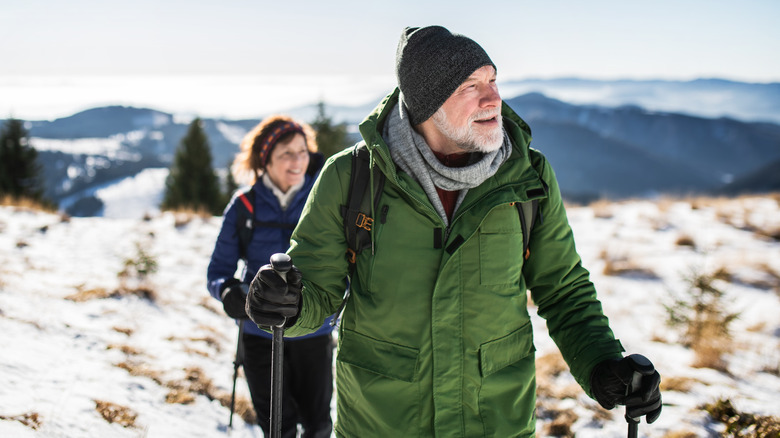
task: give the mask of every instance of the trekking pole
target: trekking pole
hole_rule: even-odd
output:
[[[628,357],[633,360],[630,361],[634,369],[631,381],[627,387],[626,392],[626,398],[641,388],[642,376],[651,373],[654,368],[651,362],[645,357],[639,354],[633,354]],[[628,414],[628,407],[626,407],[626,411],[625,418],[628,424],[628,438],[637,438],[638,434],[638,427],[641,417],[637,418],[631,417]]]
[[[228,427],[228,437],[232,431],[233,421],[233,416],[235,408],[236,385],[239,367],[243,365],[243,335],[244,319],[239,319],[238,321],[239,327],[236,353],[234,363],[233,361],[234,367],[233,382],[230,406],[230,415]]]
[[[285,320],[281,324],[273,327],[272,350],[271,387],[271,412],[270,414],[271,438],[281,438],[282,406],[283,359],[284,352],[283,335]],[[277,253],[271,256],[270,261],[273,268],[280,277],[286,282],[286,274],[292,267],[292,263],[290,258],[287,254],[281,253]]]

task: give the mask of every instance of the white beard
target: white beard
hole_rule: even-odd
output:
[[[448,138],[453,141],[462,149],[468,152],[475,152],[490,153],[500,148],[503,142],[502,116],[500,114],[500,110],[485,110],[470,117],[466,126],[460,127],[453,126],[448,119],[446,113],[443,108],[439,108],[432,117],[434,124],[439,130],[443,134]],[[475,130],[472,124],[475,120],[482,120],[495,116],[498,122],[498,126],[486,133],[480,133]]]

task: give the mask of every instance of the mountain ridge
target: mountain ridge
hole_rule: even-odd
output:
[[[634,104],[611,105],[577,104],[556,99],[539,92],[531,92],[504,99],[528,123],[534,133],[531,146],[543,152],[554,166],[564,196],[575,199],[642,197],[664,194],[717,194],[733,181],[741,181],[741,192],[761,191],[760,177],[750,178],[769,162],[780,160],[780,124],[765,122],[748,122],[726,117],[710,118],[653,110]],[[100,183],[134,175],[145,168],[169,166],[176,147],[186,131],[189,119],[154,109],[113,105],[90,109],[50,121],[31,121],[26,123],[33,144],[53,138],[62,143],[110,138],[119,151],[70,153],[54,150],[39,150],[48,195],[56,200],[73,197]],[[202,122],[211,146],[214,168],[224,174],[236,153],[241,137],[262,119],[235,120],[203,117]],[[351,143],[358,140],[356,126],[376,104],[367,103],[354,106],[326,106],[326,112],[333,121],[348,123]],[[313,120],[317,105],[311,104],[284,112],[303,120]]]

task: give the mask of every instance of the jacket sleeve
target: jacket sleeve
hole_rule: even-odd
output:
[[[294,265],[302,272],[303,291],[301,312],[295,326],[286,329],[286,336],[300,336],[314,331],[320,328],[326,318],[336,312],[342,301],[347,282],[348,264],[345,257],[347,247],[341,208],[346,201],[352,162],[347,151],[329,158],[310,193],[298,224],[292,235],[291,246],[288,252]]]
[[[574,377],[587,394],[591,395],[589,378],[592,368],[603,359],[622,357],[623,347],[615,338],[596,295],[595,287],[589,278],[589,273],[583,266],[575,247],[574,236],[568,221],[556,177],[549,163],[537,151],[532,151],[532,158],[541,164],[541,177],[549,186],[548,198],[540,203],[540,211],[543,216],[543,223],[534,226],[529,243],[530,257],[525,263],[523,273],[534,302],[538,307],[538,314],[546,320],[550,335],[558,346]]]
[[[225,285],[239,281],[234,276],[238,266],[239,254],[239,244],[236,223],[237,218],[236,197],[234,197],[225,210],[223,217],[223,222],[215,244],[207,270],[207,287],[211,295],[215,298],[220,299],[221,292]]]

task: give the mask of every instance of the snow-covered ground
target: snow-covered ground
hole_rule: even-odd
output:
[[[226,435],[230,409],[204,395],[184,396],[185,404],[165,402],[177,386],[185,389],[210,380],[210,394],[230,394],[237,328],[205,290],[205,270],[221,221],[219,217],[185,221],[171,213],[158,214],[147,221],[139,218],[63,218],[58,215],[0,206],[0,437],[208,437]],[[777,197],[753,197],[735,199],[634,201],[569,208],[569,215],[585,265],[590,269],[613,328],[629,353],[642,353],[654,361],[665,382],[686,381],[689,388],[664,391],[664,413],[654,425],[640,424],[640,436],[663,437],[686,431],[697,437],[715,436],[722,427],[710,419],[700,406],[727,397],[741,411],[780,416],[780,297],[780,242],[761,235],[780,231],[780,205]],[[732,279],[719,281],[728,310],[741,312],[732,326],[734,351],[725,357],[728,372],[692,367],[694,353],[678,344],[679,333],[665,326],[665,304],[688,288],[683,278],[693,272],[711,273],[721,268],[728,270]],[[582,392],[572,391],[569,397],[539,397],[546,413],[564,411],[577,416],[570,429],[579,437],[621,437],[627,430],[620,411],[606,419]],[[118,277],[127,260],[139,260],[141,253],[150,254],[159,266],[146,284],[155,294],[153,301],[136,295],[78,300],[90,294],[111,293],[135,279]],[[95,408],[106,401],[129,409],[132,427],[106,421]],[[541,319],[534,318],[538,360],[556,352]],[[235,416],[232,437],[260,437],[263,433]],[[538,433],[544,437],[553,418],[540,414]],[[573,381],[566,372],[553,381],[562,391]],[[629,269],[623,275],[604,275],[605,267]],[[248,398],[245,382],[239,379],[238,396]]]

